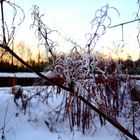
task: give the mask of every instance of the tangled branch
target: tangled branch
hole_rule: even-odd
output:
[[[104,6],[100,9],[95,12],[95,17],[91,22],[91,33],[88,33],[87,36],[88,40],[87,41],[86,48],[88,53],[90,54],[92,50],[93,50],[97,43],[97,42],[100,38],[102,36],[106,33],[106,29],[111,25],[111,18],[110,18],[108,13],[111,9],[115,10],[118,14],[119,15],[120,15],[117,9],[113,7],[109,7],[108,3],[107,5]]]
[[[0,44],[0,47],[2,47],[11,54],[23,64],[33,71],[34,72],[40,77],[44,79],[54,86],[55,86],[59,87],[68,92],[65,104],[66,103],[67,106],[66,110],[67,114],[70,119],[70,126],[74,127],[75,123],[78,126],[82,125],[83,132],[84,134],[85,129],[89,129],[90,128],[92,124],[90,124],[91,120],[96,116],[92,113],[91,109],[98,113],[101,117],[103,117],[113,125],[120,130],[129,137],[137,140],[137,136],[133,135],[118,122],[109,115],[107,117],[107,112],[103,107],[102,110],[95,104],[92,102],[95,100],[95,96],[97,99],[101,99],[101,101],[106,103],[107,101],[103,99],[108,99],[108,94],[110,94],[110,85],[116,89],[119,86],[115,84],[111,85],[112,81],[106,85],[106,83],[105,84],[108,92],[104,93],[102,89],[101,88],[98,92],[100,94],[97,94],[97,88],[94,87],[96,81],[95,80],[95,69],[98,72],[102,71],[97,67],[98,61],[96,58],[90,57],[90,55],[86,56],[82,58],[78,54],[77,49],[73,50],[70,57],[64,58],[64,61],[60,62],[63,64],[58,63],[61,69],[62,67],[64,71],[63,71],[69,83],[66,86],[58,84],[33,68],[27,63],[12,51],[7,44],[7,41],[4,41],[4,44]],[[111,7],[110,8],[107,4],[106,6],[101,8],[101,10],[97,10],[96,15],[96,19],[91,22],[92,26],[92,30],[94,30],[94,26],[96,26],[94,34],[90,34],[89,33],[90,37],[87,44],[88,50],[88,54],[90,54],[92,49],[96,44],[96,43],[100,37],[101,36],[105,34],[106,30],[106,28],[110,26],[111,22],[109,16],[108,18],[107,12]],[[33,20],[32,28],[35,27],[37,28],[36,31],[38,34],[39,39],[40,43],[44,45],[49,53],[54,57],[55,57],[54,52],[55,42],[54,42],[47,36],[49,35],[54,31],[52,30],[46,26],[41,19],[43,15],[40,15],[39,8],[36,6],[34,6],[32,14]],[[111,92],[113,93],[110,95],[110,99],[108,101],[110,106],[111,105],[113,100],[113,106],[115,109],[119,106],[118,101],[119,95],[116,96],[117,93],[116,90]],[[2,16],[3,26],[4,29],[5,27],[4,20],[4,16]],[[106,19],[110,22],[106,25],[104,24],[106,20]],[[3,37],[5,37],[5,30],[3,33]],[[103,89],[106,89],[102,86],[102,82],[100,86],[104,88]],[[106,79],[103,79],[103,83],[104,81],[106,82]],[[1,1],[1,5],[2,3],[4,1]],[[61,108],[63,106],[60,106],[60,110]],[[60,112],[59,109],[58,112]],[[104,103],[103,106],[104,107]]]
[[[2,0],[4,1],[0,1],[1,7],[1,19],[2,29],[2,33],[0,34],[1,38],[0,43],[1,41],[1,43],[6,45],[6,44],[10,46],[10,43],[13,41],[15,34],[16,29],[22,24],[25,18],[25,16],[24,12],[22,8],[16,4],[6,0]],[[11,23],[11,27],[8,27],[9,23],[8,21],[5,21],[4,16],[4,6],[3,4],[4,2],[10,6],[11,8],[12,6],[13,12],[13,17]],[[15,27],[14,24],[14,23],[17,17],[20,18],[17,16],[17,12],[20,11],[22,12],[20,13],[22,13],[19,21]],[[4,45],[3,46],[4,48]]]
[[[45,14],[40,14],[40,11],[38,6],[34,5],[32,11],[31,16],[33,20],[33,23],[31,24],[31,28],[36,28],[35,31],[35,35],[36,33],[39,40],[39,45],[41,45],[45,46],[45,48],[48,55],[49,52],[55,61],[55,54],[54,52],[55,46],[59,45],[57,43],[57,42],[52,41],[48,36],[52,34],[52,33],[57,31],[53,30],[52,30],[45,24],[44,23],[42,20],[42,18],[44,15]]]

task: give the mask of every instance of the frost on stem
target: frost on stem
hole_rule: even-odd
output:
[[[96,11],[95,16],[91,23],[92,27],[91,28],[91,33],[88,34],[88,39],[86,44],[84,48],[80,50],[78,45],[73,47],[69,55],[57,56],[55,63],[55,70],[62,72],[65,78],[65,85],[72,89],[75,94],[67,94],[65,108],[68,116],[70,120],[70,127],[71,129],[75,126],[73,125],[82,126],[83,133],[85,133],[85,128],[89,128],[93,126],[94,122],[92,119],[96,116],[93,112],[91,112],[90,108],[74,96],[81,96],[90,103],[94,105],[98,108],[102,108],[106,113],[106,115],[110,115],[116,119],[120,112],[121,104],[121,97],[125,89],[121,91],[121,86],[122,82],[125,82],[125,79],[119,77],[118,72],[118,65],[115,65],[114,71],[109,75],[109,73],[105,67],[107,67],[111,64],[108,61],[104,68],[100,67],[101,62],[100,55],[93,53],[93,51],[99,39],[106,33],[106,29],[111,25],[111,19],[108,14],[111,9],[119,12],[114,8],[107,5]]]
[[[90,54],[93,50],[101,36],[102,36],[106,33],[106,29],[111,25],[111,19],[108,14],[109,14],[109,11],[113,9],[114,10],[118,13],[119,16],[119,13],[117,9],[113,7],[109,7],[109,5],[108,4],[104,6],[100,9],[95,12],[95,17],[91,22],[91,33],[88,33],[87,36],[88,40],[87,41],[86,48],[85,48],[87,52],[88,53]]]
[[[42,19],[44,15],[45,14],[40,14],[40,11],[38,6],[34,5],[32,11],[31,16],[33,20],[33,23],[31,24],[31,28],[35,28],[35,34],[36,34],[39,41],[39,46],[44,46],[46,50],[47,55],[50,54],[53,59],[54,62],[55,58],[55,54],[54,49],[55,51],[55,46],[59,45],[57,43],[57,42],[52,41],[50,38],[50,37],[52,34],[53,33],[57,31],[53,30],[46,25],[43,21]]]
[[[16,30],[21,24],[24,20],[25,17],[23,9],[19,6],[14,3],[11,2],[6,0],[2,0],[1,2],[0,0],[1,8],[1,20],[0,18],[1,22],[0,25],[2,28],[2,30],[0,34],[0,44],[3,44],[3,47],[5,47],[5,45],[10,46],[15,36],[16,32]],[[13,16],[10,23],[9,20],[6,20],[5,15],[6,11],[4,11],[4,3],[6,3],[9,7],[9,10],[11,9],[10,8],[12,8]],[[21,13],[19,18],[18,12],[19,13]],[[9,11],[7,11],[9,12],[11,12]]]
[[[93,50],[97,43],[97,42],[101,36],[105,34],[106,30],[111,24],[111,20],[108,14],[108,12],[112,9],[118,12],[114,7],[109,7],[109,5],[106,5],[101,8],[101,9],[96,11],[95,16],[91,23],[92,27],[91,28],[91,33],[88,33],[87,35],[88,37],[87,42],[84,48],[82,50],[81,48],[83,47],[77,46],[79,45],[73,47],[69,56],[59,57],[56,59],[55,64],[55,68],[56,70],[60,69],[59,71],[63,72],[66,78],[66,85],[69,85],[71,82],[80,87],[77,87],[78,89],[81,88],[81,83],[83,84],[85,79],[86,80],[90,82],[89,83],[95,82],[95,73],[102,73],[105,77],[104,72],[104,71],[98,67],[99,62],[99,58],[98,54],[93,53]]]

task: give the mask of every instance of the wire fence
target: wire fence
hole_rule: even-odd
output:
[[[125,22],[121,23],[110,27],[111,31],[115,33],[112,33],[116,35],[114,40],[118,39],[116,40],[120,42],[121,42],[122,46],[120,47],[125,48],[128,50],[131,50],[125,53],[130,56],[134,55],[136,56],[132,56],[136,58],[134,59],[140,59],[140,20],[139,18],[137,19],[132,20]]]

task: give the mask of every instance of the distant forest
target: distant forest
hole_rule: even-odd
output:
[[[100,68],[103,70],[105,70],[106,65],[107,66],[107,70],[110,74],[114,72],[116,68],[116,64],[117,65],[119,64],[121,68],[122,72],[122,73],[126,73],[127,70],[128,74],[140,74],[140,59],[139,59],[135,61],[131,60],[131,58],[126,59],[128,60],[120,60],[116,62],[117,61],[111,60],[105,60],[103,59],[99,61],[98,66]],[[28,68],[22,65],[15,65],[14,63],[14,65],[7,61],[2,61],[1,59],[0,64],[0,72],[32,72]],[[45,62],[43,61],[39,62],[39,63],[33,60],[31,60],[27,63],[29,64],[35,69],[41,72],[47,69],[50,69],[52,65],[52,63],[50,62]]]
[[[31,70],[26,67],[22,65],[18,65],[12,64],[8,62],[0,61],[0,72],[31,72]],[[41,72],[44,71],[45,67],[49,64],[46,62],[42,62],[38,63],[32,60],[33,61],[28,62],[33,68]]]

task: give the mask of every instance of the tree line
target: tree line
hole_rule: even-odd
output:
[[[32,71],[23,65],[19,65],[11,64],[10,62],[4,61],[0,61],[0,72],[32,72]],[[43,61],[39,63],[38,63],[33,60],[28,61],[26,62],[28,63],[35,69],[41,72],[45,70],[43,69],[47,66],[47,62],[44,61],[43,63]]]
[[[129,57],[125,60],[119,59],[121,60],[115,60],[111,59],[111,60],[104,59],[100,57],[101,58],[99,62],[98,67],[99,67],[104,71],[107,71],[108,74],[113,74],[111,73],[115,72],[117,65],[118,64],[120,65],[122,73],[126,74],[125,73],[127,72],[129,74],[140,74],[140,59],[136,60],[135,61],[130,58],[132,57]],[[21,64],[15,64],[17,63],[12,64],[11,61],[6,61],[2,59],[0,61],[0,72],[30,72],[32,71],[23,65]],[[36,61],[32,59],[28,60],[27,63],[29,64],[35,69],[41,72],[45,70],[46,68],[47,70],[51,69],[52,65],[53,65],[52,58],[48,58],[50,59],[46,61],[41,60],[41,62]],[[105,69],[105,67],[107,67],[106,70]]]

